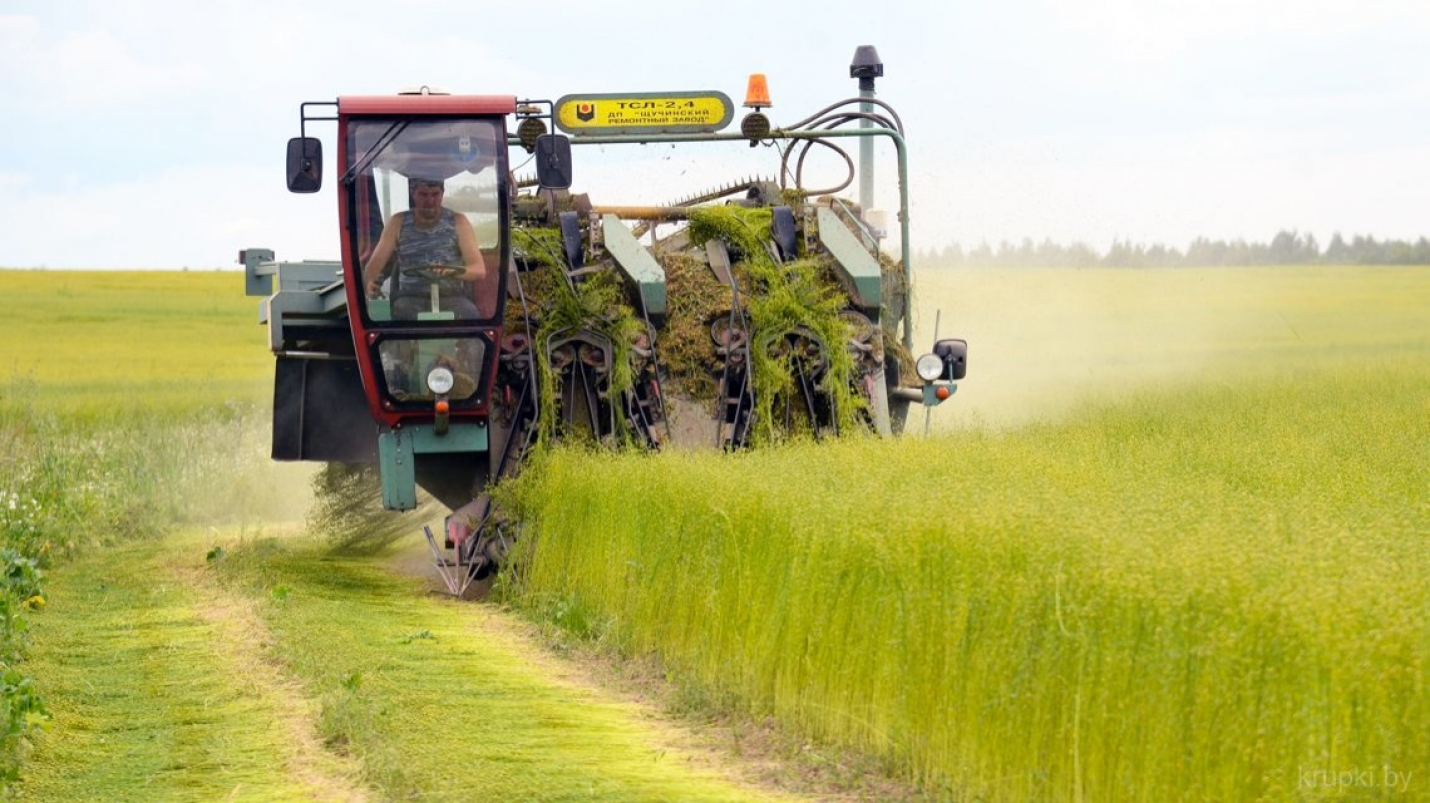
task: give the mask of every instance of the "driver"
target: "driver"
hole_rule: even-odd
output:
[[[480,317],[469,284],[486,278],[486,269],[472,226],[466,217],[442,206],[446,183],[439,179],[411,178],[409,182],[411,209],[392,215],[362,272],[368,298],[380,297],[383,279],[395,254],[397,267],[392,312],[394,319],[416,319],[419,313],[431,310],[430,285],[438,283],[440,310],[453,312],[457,319],[475,319]]]

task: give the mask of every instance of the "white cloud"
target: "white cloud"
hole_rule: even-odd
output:
[[[1430,8],[1418,0],[1201,0],[1191,3],[1168,0],[1054,0],[1049,4],[1061,27],[1104,39],[1109,46],[1144,51],[1157,45],[1174,46],[1179,42],[1190,40],[1230,40],[1254,37],[1266,39],[1332,39],[1383,26],[1423,26],[1430,23]]]
[[[98,29],[63,31],[48,30],[36,18],[11,16],[0,20],[0,63],[11,90],[34,97],[38,106],[61,106],[77,111],[100,111],[136,101],[172,95],[195,87],[205,79],[208,70],[196,62],[164,63],[144,57],[109,32]]]
[[[1115,238],[1185,247],[1195,236],[1266,241],[1282,228],[1314,233],[1323,242],[1336,230],[1412,239],[1426,233],[1422,211],[1430,206],[1430,153],[1425,148],[1390,144],[1351,152],[1331,151],[1325,133],[1223,127],[1156,137],[1143,135],[1100,139],[1041,138],[987,145],[966,153],[950,154],[937,174],[929,170],[915,175],[916,243],[936,246],[953,239],[968,245],[1049,237],[1062,242],[1081,240],[1103,249]]]
[[[227,165],[195,169],[174,170],[135,181],[62,190],[46,187],[0,196],[0,264],[8,267],[125,268],[231,267],[238,250],[248,247],[272,247],[282,259],[337,258],[339,251],[334,205],[310,196],[291,196],[283,189],[278,171],[270,166]]]
[[[38,31],[40,26],[38,19],[29,15],[0,15],[0,59],[9,60],[13,54],[12,48],[34,38]]]
[[[0,191],[9,192],[18,192],[31,182],[31,178],[28,174],[9,172],[0,172]]]
[[[760,3],[738,2],[723,14],[618,0],[598,18],[566,0],[524,35],[512,34],[531,10],[482,4],[421,3],[392,16],[390,4],[324,1],[298,4],[253,0],[146,0],[141,14],[126,4],[75,1],[58,11],[0,15],[0,98],[22,123],[0,133],[0,263],[165,266],[225,264],[240,246],[274,246],[282,258],[331,257],[338,253],[332,189],[317,198],[290,196],[278,182],[284,138],[297,135],[297,103],[429,83],[459,91],[553,98],[571,92],[717,88],[739,98],[745,72],[758,68],[770,75],[779,124],[849,94],[846,61],[859,41],[877,44],[890,72],[878,87],[909,123],[914,246],[1047,236],[1105,243],[1114,236],[1181,244],[1193,236],[1266,238],[1278,227],[1362,229],[1380,236],[1419,235],[1430,173],[1418,138],[1427,126],[1430,50],[1399,47],[1430,35],[1430,3],[1407,0],[1084,0],[1021,0],[1008,4],[934,4],[893,0],[833,45],[825,35],[785,40],[778,24],[747,32],[739,26]],[[578,148],[577,185],[598,203],[661,203],[749,173],[774,173],[769,150]],[[695,30],[712,41],[745,35],[745,52],[692,48],[678,35]],[[878,207],[895,207],[894,163],[884,148],[879,167]],[[816,150],[808,183],[839,179],[841,163]],[[82,236],[51,232],[54,208],[85,218]],[[64,164],[67,174],[26,183],[44,164]],[[852,2],[833,0],[827,14],[855,13]],[[333,123],[308,127],[328,140],[331,161]],[[795,11],[770,10],[777,22],[798,22]]]

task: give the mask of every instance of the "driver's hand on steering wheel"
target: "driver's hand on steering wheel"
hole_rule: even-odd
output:
[[[417,277],[430,282],[434,282],[461,277],[465,272],[465,268],[437,263],[430,263],[401,269],[403,275]]]

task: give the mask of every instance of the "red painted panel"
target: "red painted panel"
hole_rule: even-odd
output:
[[[444,115],[473,115],[496,114],[503,115],[515,113],[516,96],[456,95],[392,95],[388,96],[348,96],[338,98],[339,113],[343,115],[419,115],[423,114]]]

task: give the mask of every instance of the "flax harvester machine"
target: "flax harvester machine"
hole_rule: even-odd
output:
[[[545,440],[575,437],[645,449],[697,447],[737,450],[800,435],[820,439],[860,427],[888,437],[901,431],[912,403],[931,408],[949,397],[966,371],[966,342],[948,338],[913,360],[906,149],[901,120],[873,91],[883,68],[873,47],[861,46],[849,68],[861,91],[785,127],[772,125],[764,75],[751,76],[739,132],[721,133],[734,120],[733,102],[718,91],[569,95],[554,101],[440,93],[427,88],[390,96],[348,96],[300,105],[300,135],[287,143],[287,180],[291,192],[318,192],[323,180],[322,141],[306,135],[308,121],[335,121],[340,261],[277,262],[271,249],[247,248],[238,255],[276,357],[272,449],[274,459],[378,465],[385,509],[415,508],[419,486],[451,511],[442,538],[426,533],[449,591],[456,593],[500,564],[514,532],[493,510],[487,490],[498,480],[517,474],[530,451]],[[657,206],[604,206],[570,191],[574,146],[742,142],[770,146],[772,175],[742,179]],[[466,218],[486,268],[481,279],[461,281],[463,267],[392,258],[378,276],[363,276],[390,220],[416,204],[414,190],[437,181],[442,207]],[[898,162],[900,261],[882,254],[880,217],[872,212],[874,139],[891,141]],[[844,182],[825,188],[804,186],[804,163],[812,151],[827,151],[848,167]],[[860,144],[858,201],[836,195],[856,180],[855,161],[840,144]],[[534,178],[513,172],[534,162]]]

